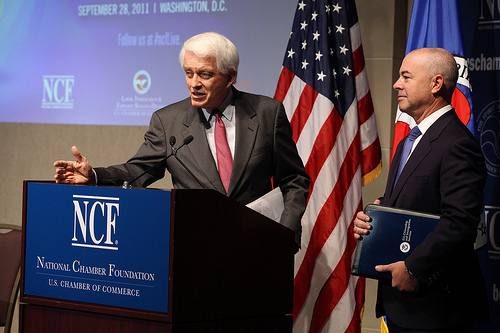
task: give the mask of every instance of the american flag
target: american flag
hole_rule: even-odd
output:
[[[293,320],[295,332],[360,332],[361,309],[364,301],[365,280],[350,274],[352,257],[356,244],[353,234],[352,225],[356,213],[363,208],[361,187],[376,177],[381,171],[381,154],[372,102],[366,74],[358,21],[354,0],[299,0],[276,92],[275,99],[282,101],[293,129],[294,139],[311,180],[308,204],[302,222],[302,247],[296,256]]]

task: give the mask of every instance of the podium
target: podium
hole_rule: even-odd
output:
[[[21,282],[20,332],[217,332],[292,332],[294,244],[294,232],[213,190],[161,190],[69,185],[61,185],[45,182],[25,181],[23,203],[23,255]]]

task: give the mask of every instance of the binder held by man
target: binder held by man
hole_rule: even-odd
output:
[[[376,272],[375,265],[383,265],[405,260],[411,254],[415,247],[419,245],[432,230],[439,220],[439,215],[425,213],[385,206],[370,204],[365,207],[364,211],[371,219],[372,228],[369,233],[358,240],[351,271],[355,275],[377,279],[391,279],[391,272]]]

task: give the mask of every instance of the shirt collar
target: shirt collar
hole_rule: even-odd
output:
[[[432,125],[434,122],[447,112],[453,109],[451,105],[448,105],[434,112],[421,121],[418,125],[418,127],[423,135]]]
[[[227,120],[232,121],[234,114],[234,107],[228,107],[234,104],[233,97],[233,93],[232,89],[230,89],[228,94],[224,100],[219,107],[216,108],[220,111],[221,111],[223,118],[224,116]],[[203,113],[208,123],[209,122],[210,122],[213,109],[208,109],[202,108]]]

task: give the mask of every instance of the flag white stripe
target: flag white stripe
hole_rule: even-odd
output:
[[[365,68],[364,70],[357,75],[355,80],[356,88],[356,96],[358,101],[362,100],[369,92],[370,91],[367,77]]]
[[[368,120],[360,126],[360,131],[364,134],[360,136],[361,140],[361,149],[363,150],[365,149],[375,142],[378,138],[377,126],[376,124],[375,113],[372,113],[372,114]]]
[[[325,122],[331,114],[334,106],[332,102],[319,93],[314,103],[312,111],[302,131],[302,133],[297,141],[297,148],[299,153],[305,164],[309,161],[310,155],[315,142],[319,133]]]
[[[351,26],[350,30],[351,46],[352,50],[357,50],[362,44],[360,29],[359,22],[357,22],[352,26]]]
[[[288,119],[291,121],[292,117],[295,112],[299,102],[301,94],[306,85],[304,81],[297,76],[294,76],[283,102]]]
[[[403,122],[409,125],[410,128],[413,128],[416,124],[415,120],[410,116],[406,113],[401,112],[398,105],[395,121],[396,123],[399,122]]]

